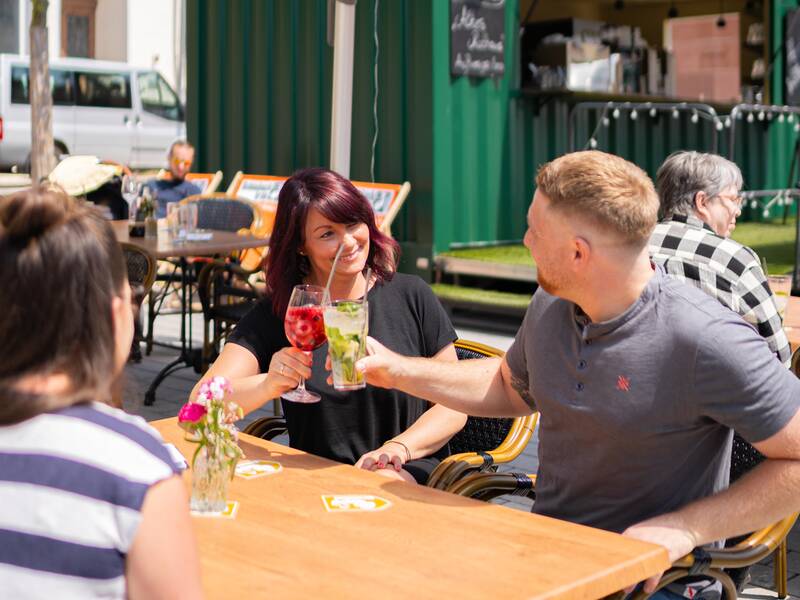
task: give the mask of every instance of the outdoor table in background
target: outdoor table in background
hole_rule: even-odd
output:
[[[790,296],[785,310],[784,321],[784,328],[791,346],[792,352],[796,351],[800,344],[800,297],[794,296]]]
[[[155,400],[155,391],[161,381],[178,369],[199,364],[199,351],[193,353],[191,337],[191,299],[187,297],[188,283],[187,271],[190,266],[186,258],[195,256],[210,257],[229,254],[237,250],[266,246],[269,238],[257,237],[252,235],[226,231],[212,230],[210,239],[198,240],[176,241],[166,233],[162,233],[156,238],[130,237],[128,228],[129,224],[127,220],[112,221],[113,228],[118,241],[131,243],[144,249],[157,259],[177,258],[180,262],[181,293],[181,336],[180,355],[161,370],[150,385],[145,394],[145,405],[151,405]],[[186,328],[187,312],[189,323],[189,336]]]
[[[201,553],[203,585],[207,597],[340,598],[539,598],[594,598],[604,596],[670,567],[665,548],[611,533],[457,496],[422,486],[387,480],[379,475],[243,434],[239,442],[248,459],[277,460],[284,470],[254,479],[233,478],[227,498],[240,502],[235,518],[195,517],[193,522]],[[327,512],[322,494],[368,494],[391,501],[391,507],[375,512]],[[194,449],[173,418],[151,423],[190,460]],[[191,473],[186,470],[184,481],[190,489]]]

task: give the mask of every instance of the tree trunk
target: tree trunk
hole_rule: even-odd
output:
[[[52,99],[50,85],[48,47],[48,34],[46,20],[48,0],[32,0],[33,8],[30,26],[30,95],[31,117],[31,178],[33,183],[37,183],[49,175],[55,165],[55,158],[52,128]]]

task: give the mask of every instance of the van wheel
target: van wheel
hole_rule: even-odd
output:
[[[56,165],[65,157],[69,154],[65,144],[59,140],[54,141],[54,157]],[[21,166],[21,171],[28,174],[31,174],[31,153],[29,153]]]

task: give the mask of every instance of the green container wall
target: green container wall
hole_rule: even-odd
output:
[[[379,5],[379,134],[375,168],[375,180],[389,182],[411,181],[412,192],[392,231],[404,246],[405,270],[413,270],[416,260],[458,246],[522,239],[537,166],[568,151],[568,125],[571,103],[560,97],[542,103],[518,90],[518,0],[506,1],[506,73],[501,79],[452,78],[449,72],[449,2],[442,0],[383,0]],[[237,171],[285,175],[300,167],[328,164],[330,126],[332,49],[327,46],[326,0],[194,0],[187,8],[188,92],[188,126],[190,138],[198,147],[198,169],[223,169],[228,179]],[[677,120],[668,117],[615,120],[598,135],[598,148],[625,156],[653,174],[668,153],[684,147],[710,151],[711,124],[693,124],[686,114]],[[795,134],[790,124],[738,121],[735,157],[749,189],[785,187]],[[357,2],[354,78],[351,178],[369,181],[372,138],[374,0]],[[597,112],[576,114],[574,138],[582,149],[597,124]],[[772,44],[781,44],[783,15],[797,0],[780,0],[773,3]],[[720,132],[719,151],[726,155],[728,130]],[[779,55],[772,79],[782,82],[782,59]],[[774,102],[782,99],[782,83],[772,87]]]
[[[565,112],[551,106],[540,117],[532,119],[523,99],[512,97],[512,90],[517,84],[518,0],[507,0],[505,30],[505,75],[500,79],[484,79],[450,76],[450,2],[433,2],[433,36],[434,202],[435,252],[444,251],[455,245],[518,239],[523,235],[526,209],[532,194],[532,181],[537,159],[543,160],[563,150],[564,146],[553,134],[565,121]],[[537,131],[546,132],[544,136],[536,136]]]
[[[187,40],[188,84],[187,123],[190,140],[197,145],[197,169],[223,170],[228,182],[236,171],[287,176],[300,167],[329,165],[331,98],[333,50],[327,43],[327,2],[323,0],[195,0],[187,5]],[[393,226],[393,234],[400,240],[427,247],[430,256],[432,211],[431,36],[430,3],[426,0],[383,0],[379,5],[379,132],[375,164],[375,180],[392,183],[412,182],[412,192]],[[351,179],[369,181],[373,133],[374,0],[361,0],[357,3],[353,101]]]

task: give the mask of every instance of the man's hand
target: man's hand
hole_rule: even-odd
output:
[[[399,375],[404,357],[390,350],[369,336],[366,343],[367,355],[356,363],[356,368],[364,373],[367,382],[371,385],[386,388],[393,388]]]
[[[670,562],[674,562],[689,553],[697,546],[696,536],[675,514],[666,514],[635,524],[624,531],[622,535],[661,545],[667,548]],[[647,593],[653,593],[663,573],[658,573],[645,581],[643,590]],[[629,594],[636,586],[631,586],[624,591]]]

